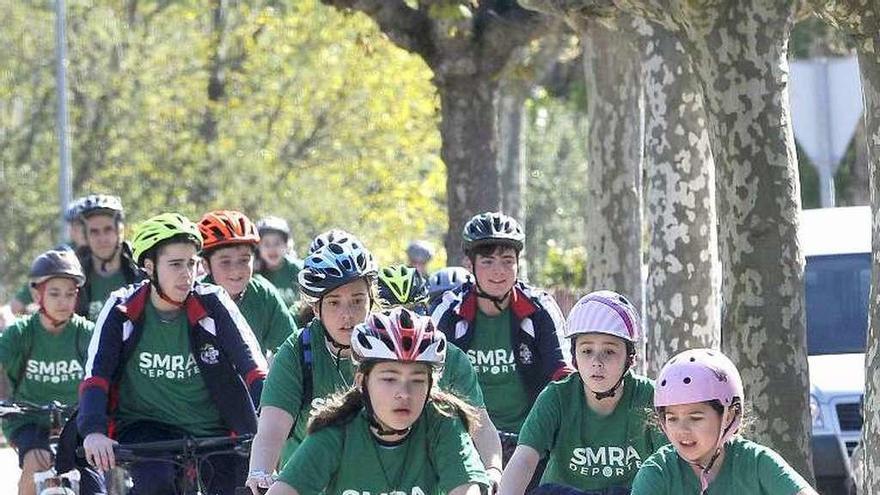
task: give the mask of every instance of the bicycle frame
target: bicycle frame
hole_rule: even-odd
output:
[[[244,457],[248,456],[253,435],[244,435],[237,437],[212,437],[200,438],[186,437],[181,439],[139,443],[119,444],[113,447],[117,464],[128,465],[139,462],[154,461],[171,463],[181,469],[177,478],[179,495],[203,495],[206,488],[203,484],[201,474],[201,464],[213,456],[228,454],[237,454]],[[77,451],[77,456],[85,455],[81,446]]]
[[[73,408],[54,401],[45,405],[39,405],[26,402],[11,403],[7,402],[0,403],[0,417],[13,416],[19,416],[48,413],[50,417],[49,449],[53,459],[57,452],[58,435],[65,422],[63,418],[64,414]],[[38,495],[79,495],[80,473],[74,470],[59,474],[53,466],[49,470],[35,472],[33,476],[35,491]]]

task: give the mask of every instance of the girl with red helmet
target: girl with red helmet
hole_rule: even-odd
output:
[[[203,281],[222,286],[236,303],[254,333],[263,351],[273,353],[297,327],[279,290],[262,276],[254,274],[254,264],[260,237],[257,228],[251,220],[241,212],[229,210],[217,210],[205,214],[198,223],[203,242],[202,255],[208,275]]]
[[[403,308],[398,308],[386,313],[374,313],[354,329],[351,340],[352,355],[357,363],[354,387],[330,400],[310,422],[309,434],[280,474],[280,478],[269,491],[269,495],[294,495],[362,493],[476,494],[490,482],[468,434],[468,424],[475,419],[474,410],[461,400],[434,387],[436,378],[445,361],[446,341],[442,333],[436,331],[430,319]]]
[[[773,450],[738,436],[743,416],[744,391],[740,375],[734,364],[719,351],[708,349],[692,349],[676,355],[667,362],[658,376],[654,399],[654,404],[660,424],[670,441],[645,461],[634,480],[632,494],[695,494],[816,495],[815,490]]]

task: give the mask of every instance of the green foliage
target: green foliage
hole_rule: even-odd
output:
[[[528,177],[526,203],[526,228],[527,236],[526,255],[531,266],[530,277],[537,285],[583,284],[584,268],[575,264],[564,269],[558,266],[559,260],[576,259],[576,252],[559,246],[583,246],[586,234],[583,220],[587,211],[586,197],[587,151],[585,114],[575,100],[551,97],[544,90],[538,90],[527,102],[527,159]],[[567,270],[573,270],[567,275],[563,275]]]
[[[568,289],[585,287],[586,281],[586,270],[587,254],[583,245],[570,248],[564,248],[557,245],[553,239],[547,241],[547,248],[545,260],[541,272],[543,286],[554,288],[564,288]]]
[[[391,45],[365,15],[345,15],[314,0],[305,0],[283,5],[261,0],[232,2],[215,25],[212,11],[218,3],[205,0],[178,2],[80,0],[68,4],[69,98],[75,196],[95,191],[122,195],[132,223],[162,211],[177,210],[195,219],[211,208],[238,208],[255,218],[274,213],[290,220],[297,246],[304,247],[315,234],[332,227],[347,228],[361,236],[384,264],[402,260],[406,244],[413,237],[440,240],[445,230],[445,170],[439,157],[438,103],[427,67],[417,58]],[[0,242],[0,289],[16,288],[33,256],[57,242],[57,145],[55,130],[53,15],[50,6],[16,0],[0,0],[0,154],[0,191],[5,196],[0,210],[5,226]],[[213,75],[221,91],[208,98]]]

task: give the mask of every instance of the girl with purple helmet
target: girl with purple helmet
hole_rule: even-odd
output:
[[[657,379],[654,402],[660,425],[672,443],[660,449],[645,461],[634,480],[632,494],[694,494],[817,495],[808,483],[775,452],[769,448],[746,440],[737,434],[742,424],[744,392],[741,377],[735,365],[719,351],[708,349],[692,349],[676,355],[663,367]]]
[[[631,483],[642,462],[667,441],[648,419],[654,386],[650,380],[631,371],[641,330],[640,319],[633,305],[624,297],[616,292],[605,290],[591,293],[581,298],[570,311],[565,326],[565,335],[571,342],[573,361],[578,372],[548,385],[538,397],[520,432],[517,447],[502,476],[501,495],[522,495],[536,471],[540,476],[539,463],[543,458],[547,463],[539,487],[530,494],[628,494]]]

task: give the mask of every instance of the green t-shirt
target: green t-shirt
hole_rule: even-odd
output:
[[[301,261],[292,257],[286,256],[282,260],[278,268],[274,270],[266,269],[261,270],[259,274],[263,276],[277,288],[287,306],[290,307],[299,300],[298,274],[302,267]]]
[[[25,401],[40,405],[56,400],[66,405],[75,405],[78,401],[78,386],[83,378],[88,346],[94,326],[93,323],[78,315],[74,315],[61,332],[54,334],[47,331],[41,323],[39,313],[17,321],[0,334],[0,362],[13,387],[12,400]],[[11,418],[3,421],[3,428],[7,437],[23,425],[36,423],[47,428],[51,425],[47,414],[34,417]]]
[[[100,275],[93,270],[90,275],[90,285],[88,297],[89,297],[89,308],[88,319],[92,321],[96,321],[105,303],[111,292],[124,286],[126,283],[124,276],[121,270],[105,277]]]
[[[382,446],[369,430],[369,424],[363,412],[344,425],[325,428],[309,436],[280,473],[280,480],[296,489],[300,495],[325,494],[363,495],[367,494],[424,495],[447,493],[458,486],[473,483],[489,485],[483,465],[464,427],[458,418],[441,415],[430,403],[404,441],[394,446]]]
[[[513,433],[518,433],[531,407],[530,399],[516,367],[516,362],[511,341],[511,310],[507,308],[497,316],[491,317],[478,310],[474,324],[473,336],[467,354],[476,372],[489,415],[498,430]]]
[[[220,414],[213,402],[190,348],[188,320],[184,312],[180,312],[169,321],[164,321],[152,304],[148,303],[145,308],[142,334],[130,358],[126,363],[119,386],[118,420],[122,429],[134,422],[148,420],[175,426],[194,436],[210,436],[223,434],[225,430]]]
[[[309,416],[332,394],[349,389],[353,383],[354,370],[350,359],[340,359],[338,363],[325,344],[325,330],[319,319],[314,319],[309,325],[312,360],[312,399],[309,405],[303,404],[303,350],[298,333],[288,338],[279,349],[264,385],[260,406],[273,406],[284,410],[295,418],[294,433],[285,448],[280,465],[285,462],[305,436]],[[447,362],[438,385],[445,390],[453,390],[475,407],[483,407],[483,397],[473,369],[463,352],[452,344],[447,347]]]
[[[649,422],[654,390],[653,384],[649,379],[629,373],[624,379],[623,394],[614,411],[608,416],[600,416],[587,405],[583,383],[579,374],[575,373],[562,380],[550,383],[539,395],[520,432],[519,443],[533,448],[544,457],[549,453],[549,461],[541,480],[542,484],[553,483],[562,484],[586,491],[617,487],[629,487],[640,465],[660,447],[668,443],[664,435]]]
[[[241,296],[237,298],[236,303],[245,319],[250,326],[264,352],[270,351],[274,353],[277,349],[290,335],[294,334],[296,326],[292,316],[283,301],[278,291],[266,279],[259,275],[254,275],[249,282]],[[210,275],[204,278],[205,283],[217,284]]]
[[[709,485],[705,495],[792,495],[810,486],[779,454],[770,449],[737,436],[726,445],[723,463],[715,479]],[[659,495],[663,494],[678,495],[700,494],[700,482],[691,465],[679,456],[671,444],[660,449],[645,461],[636,476],[632,486],[632,495]]]
[[[14,293],[14,298],[26,306],[34,302],[32,296],[29,283],[25,283]]]

